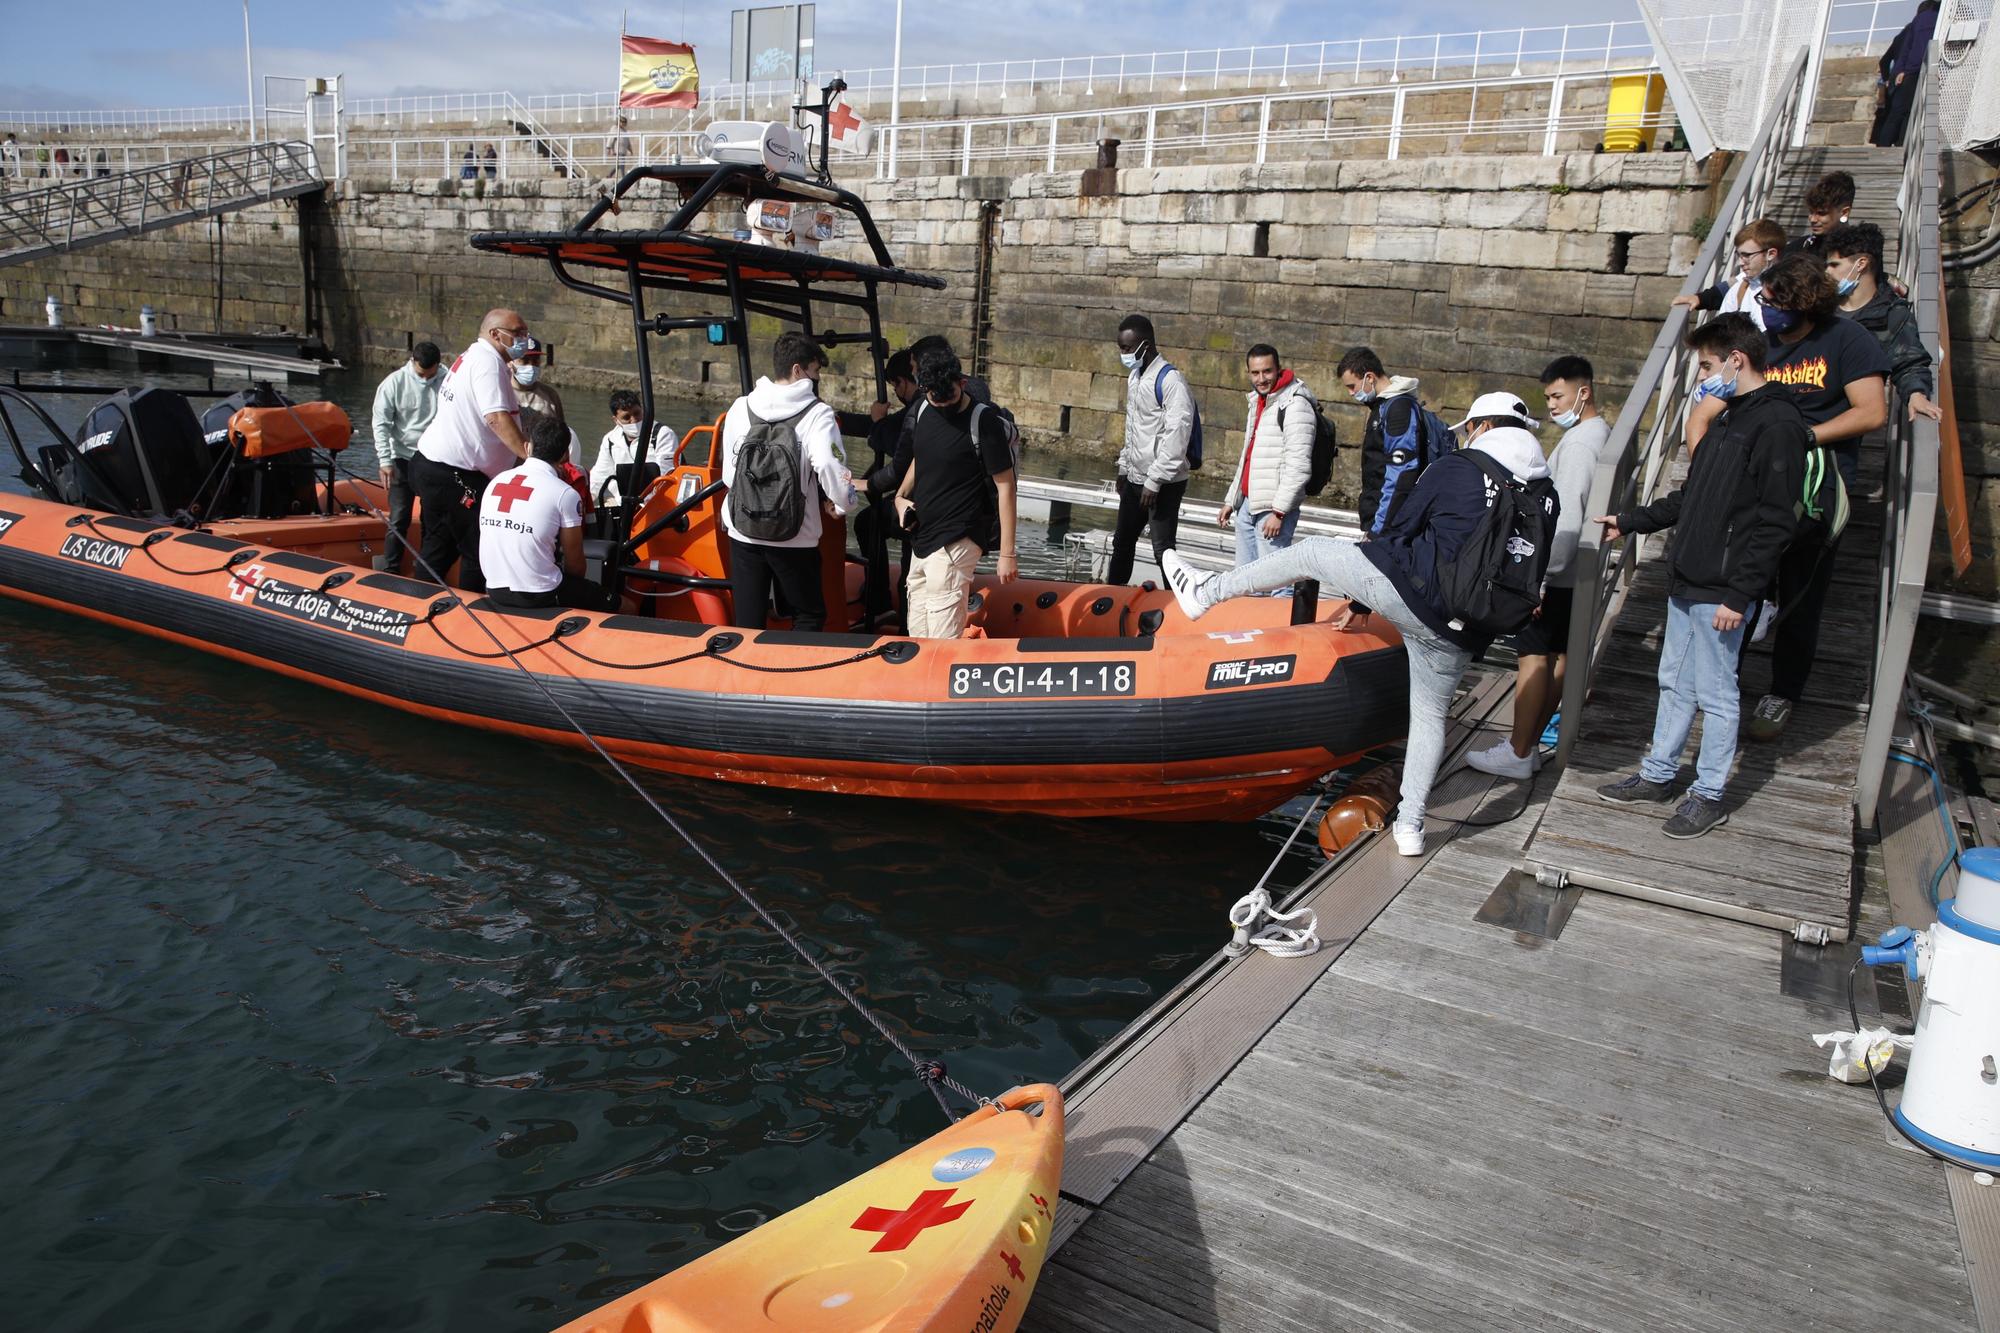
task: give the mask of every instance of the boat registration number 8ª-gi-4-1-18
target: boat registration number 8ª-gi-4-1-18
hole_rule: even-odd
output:
[[[1126,696],[1134,693],[1135,664],[1131,661],[1089,661],[1007,664],[971,664],[952,667],[949,680],[949,693],[952,698],[986,698],[1108,696]]]

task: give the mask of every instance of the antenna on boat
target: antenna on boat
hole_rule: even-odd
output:
[[[817,178],[822,185],[830,185],[832,181],[829,164],[830,138],[830,114],[834,99],[849,89],[844,79],[837,75],[821,88],[822,99],[816,104],[800,102],[792,107],[793,111],[819,116]]]

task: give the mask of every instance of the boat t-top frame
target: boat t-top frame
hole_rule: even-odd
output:
[[[887,345],[882,333],[879,293],[887,284],[943,290],[943,279],[896,267],[865,202],[826,175],[823,143],[819,179],[773,172],[761,165],[730,161],[638,166],[625,173],[609,195],[599,198],[573,227],[560,232],[484,232],[470,237],[475,250],[545,259],[558,282],[571,291],[625,305],[632,318],[642,410],[639,439],[650,442],[658,420],[648,337],[702,331],[713,345],[734,345],[742,394],[754,387],[747,319],[756,314],[797,326],[824,348],[865,344],[871,355],[878,398],[886,396]],[[750,241],[742,228],[715,229],[717,214],[705,212],[710,204],[726,197],[747,205],[764,200],[836,209],[855,220],[875,262],[862,262]],[[629,194],[643,182],[657,182],[678,194],[678,206],[655,231],[609,225],[625,213]],[[646,295],[650,291],[709,302],[714,313],[648,314]],[[854,311],[865,319],[867,329],[845,332],[815,321],[814,302]],[[630,532],[640,506],[628,502],[620,518],[619,546],[626,557],[637,544]],[[577,276],[584,268],[623,275],[623,289]],[[801,109],[825,114],[826,102]]]

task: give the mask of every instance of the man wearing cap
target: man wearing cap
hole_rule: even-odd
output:
[[[1522,483],[1549,477],[1549,469],[1525,403],[1511,392],[1480,395],[1459,427],[1467,436],[1464,449],[1440,456],[1421,473],[1414,490],[1376,537],[1366,542],[1316,536],[1220,575],[1200,576],[1173,549],[1162,554],[1162,571],[1185,613],[1193,620],[1221,601],[1315,579],[1326,594],[1350,603],[1331,623],[1338,629],[1377,611],[1399,629],[1407,651],[1409,678],[1409,731],[1394,838],[1400,854],[1423,854],[1425,805],[1443,758],[1446,716],[1463,670],[1490,640],[1457,620],[1437,599],[1438,569],[1456,558],[1496,496],[1487,472],[1466,454],[1475,451],[1492,457]],[[1548,526],[1556,521],[1551,493]]]
[[[477,557],[479,505],[489,479],[529,456],[529,445],[519,425],[520,404],[507,365],[527,352],[532,344],[525,318],[511,309],[497,308],[485,314],[477,339],[455,360],[438,392],[439,408],[420,439],[407,471],[422,506],[423,523],[418,577],[444,579],[455,561],[461,564],[458,586],[470,591],[485,591]]]

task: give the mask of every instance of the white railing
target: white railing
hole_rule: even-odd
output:
[[[1574,74],[1653,64],[1654,52],[1642,24],[1634,20],[1252,46],[932,64],[906,64],[901,71],[903,101],[1056,93],[1118,96],[1197,93],[1253,83],[1286,88],[1369,77],[1392,81],[1523,73]],[[485,122],[525,111],[545,127],[594,125],[609,129],[617,114],[656,132],[692,128],[713,116],[788,106],[796,88],[791,82],[715,83],[704,88],[698,110],[619,109],[615,91],[540,94],[518,97],[504,90],[349,100],[346,113],[356,129]],[[0,129],[93,137],[242,130],[250,111],[239,105],[164,109],[0,110]],[[1918,0],[1834,0],[1826,49],[1844,54],[1879,51],[1913,15]],[[896,75],[888,66],[843,70],[854,100],[875,102],[888,95]],[[1742,12],[1730,9],[1707,17],[1733,42]]]
[[[555,135],[550,142],[557,152],[547,155],[537,150],[536,140],[512,135],[488,140],[468,140],[465,136],[437,137],[395,136],[349,138],[349,174],[376,177],[386,174],[392,181],[448,178],[462,180],[507,180],[553,176],[592,178],[617,176],[635,165],[698,160],[695,133],[681,132],[672,134],[621,135]],[[491,145],[495,155],[488,160],[483,151]]]
[[[1565,102],[1573,88],[1629,74],[1646,75],[1654,68],[1644,67],[1591,74],[1497,77],[1187,101],[1089,111],[910,123],[876,134],[877,177],[887,177],[892,157],[899,175],[912,166],[918,174],[971,173],[976,166],[1008,161],[1057,170],[1067,161],[1095,158],[1099,139],[1119,138],[1122,163],[1129,166],[1180,165],[1219,152],[1242,152],[1263,164],[1275,147],[1294,144],[1384,142],[1386,158],[1396,159],[1408,141],[1457,136],[1515,138],[1528,150],[1548,155],[1562,151],[1565,135],[1602,135],[1605,110],[1568,111]],[[1543,107],[1527,115],[1503,111],[1504,94],[1519,89],[1547,90]],[[1469,92],[1466,113],[1426,120],[1427,98]],[[1674,123],[1670,108],[1644,121],[1656,130]],[[1355,114],[1342,115],[1357,103],[1364,104]],[[1481,94],[1493,95],[1482,110]]]

